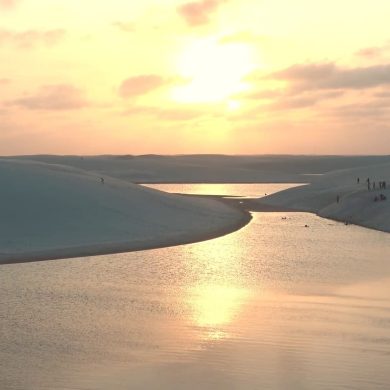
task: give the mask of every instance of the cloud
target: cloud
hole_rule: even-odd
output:
[[[318,99],[315,97],[294,97],[296,98],[283,99],[269,105],[268,109],[277,111],[280,110],[287,110],[302,109],[313,106],[318,103]]]
[[[376,59],[381,57],[389,52],[390,48],[390,41],[382,46],[368,47],[362,49],[355,53],[357,56],[362,57],[368,59]]]
[[[302,64],[294,65],[281,71],[277,72],[265,77],[269,79],[288,81],[297,84],[296,87],[303,90],[308,89],[360,89],[371,88],[390,84],[390,65],[377,65],[368,67],[352,68],[341,68],[332,63],[326,63],[324,64]]]
[[[6,102],[6,105],[11,106],[18,106],[33,110],[69,110],[80,109],[88,105],[83,93],[81,90],[71,85],[65,84],[58,85],[51,85],[42,87],[36,94]]]
[[[184,18],[188,25],[193,26],[198,26],[210,23],[210,15],[215,12],[222,3],[226,2],[226,0],[202,0],[204,1],[190,2],[182,5],[177,8],[178,13]]]
[[[140,75],[138,76],[131,77],[123,81],[119,88],[119,95],[123,98],[127,98],[136,97],[147,93],[153,90],[157,89],[167,82],[161,77],[157,75]]]
[[[135,24],[132,22],[124,22],[118,21],[113,23],[113,26],[124,32],[135,32],[136,30]]]
[[[320,78],[325,78],[331,76],[334,72],[336,68],[333,63],[327,63],[323,64],[297,64],[290,67],[281,71],[276,72],[272,74],[270,78],[274,79],[291,80],[316,80]]]
[[[14,8],[19,2],[19,0],[0,0],[0,8],[9,9]]]
[[[42,31],[36,30],[29,30],[18,32],[13,31],[4,29],[0,29],[0,45],[5,44],[11,44],[16,46],[20,48],[31,48],[39,44],[42,44],[47,46],[51,46],[56,44],[64,38],[66,31],[62,29],[55,29]]]
[[[390,91],[388,90],[385,90],[378,92],[374,94],[374,97],[387,99],[390,98]]]
[[[254,100],[268,100],[272,99],[277,98],[286,94],[285,90],[279,89],[264,89],[262,90],[254,91],[240,95],[238,96],[242,96],[244,98]]]
[[[388,121],[390,118],[390,110],[389,106],[388,101],[382,101],[374,100],[369,102],[349,104],[336,107],[333,107],[327,112],[329,116],[344,120],[353,121],[367,121],[371,123],[384,120]]]
[[[157,118],[161,120],[174,121],[188,121],[202,116],[202,112],[198,110],[192,109],[170,108],[163,109],[158,107],[146,106],[134,106],[127,109],[123,114],[131,116],[136,115],[140,115],[149,116]]]

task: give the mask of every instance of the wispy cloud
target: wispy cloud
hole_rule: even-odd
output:
[[[60,84],[58,85],[51,85],[42,87],[36,94],[24,97],[6,102],[6,105],[11,106],[18,106],[33,110],[69,110],[80,109],[89,105],[84,96],[84,94],[80,89],[68,84]]]
[[[355,53],[357,56],[362,57],[366,59],[377,59],[389,54],[390,54],[390,42],[387,42],[387,43],[381,46],[377,46],[367,47],[362,49]]]
[[[171,108],[163,108],[148,106],[134,106],[127,109],[123,114],[131,116],[138,115],[145,116],[149,116],[157,118],[161,120],[174,121],[188,121],[203,116],[204,112],[199,110],[193,109]]]
[[[66,33],[65,29],[56,29],[40,31],[40,30],[13,31],[4,29],[0,29],[0,45],[9,44],[14,45],[20,48],[32,48],[39,44],[49,46],[55,45],[63,39]]]
[[[112,24],[112,25],[121,31],[129,33],[135,32],[136,30],[136,28],[135,23],[131,22],[127,22],[117,21],[113,23]]]
[[[150,92],[163,86],[166,82],[161,76],[150,74],[152,75],[140,75],[131,77],[123,81],[119,88],[119,95],[123,98],[127,98],[136,97]]]
[[[368,67],[350,68],[341,68],[332,63],[327,63],[323,64],[298,64],[278,72],[273,73],[266,77],[269,79],[286,81],[297,84],[295,88],[304,90],[307,89],[360,89],[371,88],[390,84],[390,65],[377,65]]]
[[[0,8],[9,9],[14,8],[19,2],[19,0],[0,0]]]
[[[228,0],[202,0],[204,1],[192,2],[186,3],[178,7],[177,11],[184,19],[188,25],[193,26],[198,26],[210,23],[210,15],[216,11],[220,5],[226,2]]]

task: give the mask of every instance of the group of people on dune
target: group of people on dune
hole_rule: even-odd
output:
[[[372,190],[376,190],[376,185],[375,181],[371,183],[370,178],[367,178],[366,183],[367,183],[367,187],[370,192],[371,188]],[[374,202],[387,200],[387,197],[382,193],[374,197]],[[379,181],[378,184],[378,189],[386,189],[386,181]],[[359,183],[359,177],[357,180],[357,183]]]
[[[372,190],[381,189],[386,190],[387,186],[386,181],[379,181],[378,183],[378,188],[375,181],[371,182],[370,178],[367,178],[366,181],[367,185],[367,189],[370,191]],[[374,200],[375,202],[380,201],[387,200],[387,197],[382,193],[374,197]],[[340,199],[340,195],[337,195],[336,200],[337,203],[339,203],[341,198]],[[357,180],[357,184],[360,184],[360,179],[358,176]]]

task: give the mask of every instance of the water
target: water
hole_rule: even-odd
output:
[[[390,235],[353,226],[346,226],[305,213],[256,213],[251,223],[236,233],[201,243],[148,251],[114,255],[0,266],[0,390],[107,389],[111,390],[152,389],[389,389],[390,376]]]
[[[182,193],[198,195],[212,195],[237,196],[251,198],[257,198],[272,194],[288,188],[296,187],[303,184],[291,183],[292,184],[284,183],[270,183],[228,184],[222,183],[214,184],[194,183],[192,184],[145,184],[145,186],[167,192],[172,193]]]

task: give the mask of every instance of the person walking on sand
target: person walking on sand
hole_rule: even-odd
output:
[[[367,187],[369,191],[371,189],[370,180],[371,179],[367,178]]]
[[[102,177],[100,178],[101,184],[105,185],[104,184],[104,178]]]
[[[360,182],[360,178],[358,176],[357,180],[357,184],[361,183]]]
[[[339,203],[340,199],[340,197],[338,194],[336,198],[337,203]]]

